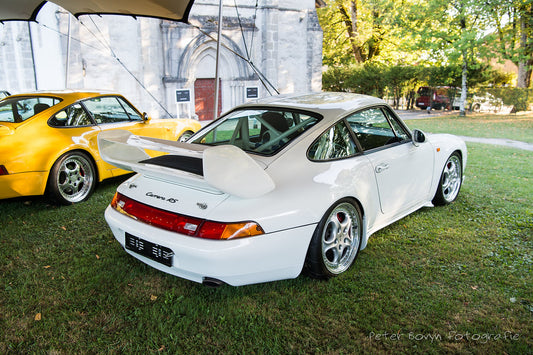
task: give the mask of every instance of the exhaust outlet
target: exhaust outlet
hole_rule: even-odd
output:
[[[225,284],[226,283],[218,279],[209,277],[204,277],[202,283],[204,286],[212,288],[216,288]]]

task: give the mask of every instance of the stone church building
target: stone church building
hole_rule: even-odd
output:
[[[16,93],[44,90],[80,89],[103,90],[121,93],[142,111],[146,111],[153,117],[187,117],[209,120],[214,118],[215,73],[219,0],[197,0],[192,8],[188,24],[157,19],[122,16],[81,16],[78,20],[62,9],[50,3],[46,4],[37,17],[37,23],[9,22],[0,25],[0,89]],[[314,0],[224,0],[223,5],[222,37],[219,60],[219,113],[253,98],[282,93],[321,91],[322,31],[318,22]]]

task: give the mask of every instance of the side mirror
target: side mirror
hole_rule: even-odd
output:
[[[425,134],[421,131],[417,129],[416,128],[413,132],[413,143],[416,147],[417,146],[420,144],[425,142],[426,140]]]
[[[145,123],[149,121],[150,119],[150,117],[146,114],[148,113],[144,112],[142,114],[142,118]]]

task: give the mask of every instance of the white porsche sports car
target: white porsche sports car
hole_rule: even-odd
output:
[[[114,235],[128,253],[159,270],[190,280],[210,285],[242,285],[297,277],[305,266],[312,277],[327,278],[343,273],[350,267],[373,233],[424,206],[445,205],[455,200],[462,184],[467,152],[464,142],[455,136],[444,134],[429,135],[417,130],[411,131],[385,102],[373,97],[343,93],[313,93],[300,95],[270,97],[238,106],[195,134],[185,143],[136,136],[126,131],[102,132],[99,137],[99,149],[104,160],[121,168],[139,173],[120,185],[104,215]],[[146,153],[146,149],[169,153],[153,159]]]

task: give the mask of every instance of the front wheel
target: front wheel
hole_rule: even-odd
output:
[[[85,153],[79,152],[70,152],[65,154],[57,160],[51,169],[47,187],[51,198],[58,203],[68,205],[86,200],[93,191],[96,184],[96,170],[92,161]]]
[[[188,130],[184,132],[183,132],[179,138],[178,137],[178,142],[184,142],[188,140],[194,133],[193,131]]]
[[[444,166],[436,193],[432,201],[434,205],[440,205],[440,206],[449,204],[457,198],[462,184],[462,165],[459,153],[455,152],[449,157]]]
[[[344,272],[352,265],[356,258],[360,249],[362,234],[362,215],[358,206],[348,199],[343,199],[338,202],[328,210],[320,222],[313,235],[306,258],[306,265],[311,277],[326,279],[335,276]]]

